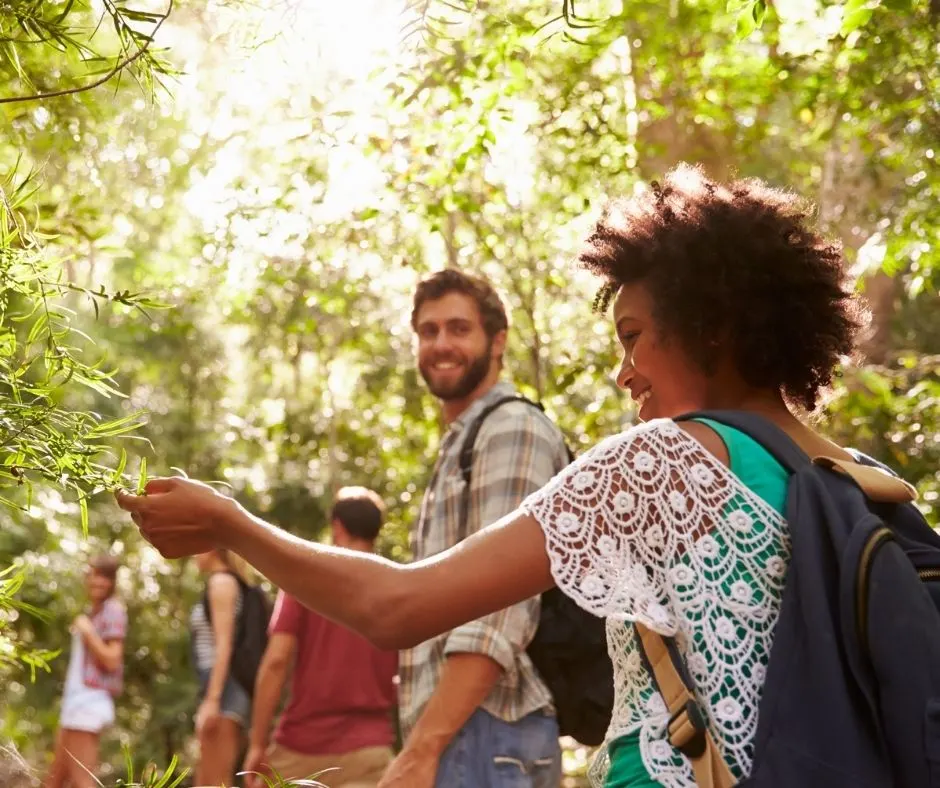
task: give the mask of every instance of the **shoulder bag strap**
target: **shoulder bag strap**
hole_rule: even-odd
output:
[[[485,407],[468,427],[460,449],[459,458],[459,468],[464,485],[460,503],[458,535],[458,540],[463,541],[467,536],[470,493],[470,485],[472,474],[474,447],[476,439],[484,421],[489,414],[503,405],[512,402],[523,402],[544,412],[543,406],[520,395],[514,395],[501,398]]]
[[[688,757],[692,765],[696,783],[699,788],[730,788],[737,783],[708,729],[706,717],[690,686],[682,674],[687,671],[673,639],[666,638],[640,623],[634,623],[637,638],[648,669],[666,703],[670,716],[667,733],[670,744]]]
[[[905,481],[875,466],[860,463],[846,450],[818,435],[792,432],[758,414],[745,411],[701,411],[683,415],[676,420],[710,419],[736,429],[748,435],[760,444],[792,474],[810,463],[850,477],[870,500],[881,503],[909,503],[917,498],[917,489]]]

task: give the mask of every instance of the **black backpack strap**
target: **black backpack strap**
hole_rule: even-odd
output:
[[[459,455],[459,466],[462,478],[469,486],[472,470],[474,444],[484,421],[493,411],[510,402],[522,402],[544,412],[544,407],[540,404],[520,395],[513,395],[501,398],[484,408],[467,429]]]
[[[676,421],[708,419],[736,429],[752,438],[766,449],[788,472],[792,473],[812,463],[811,458],[779,427],[769,420],[755,413],[743,411],[717,410],[713,411],[703,410],[688,413],[677,417]]]
[[[471,424],[467,427],[459,455],[459,470],[464,483],[464,487],[460,505],[460,515],[458,531],[458,540],[462,541],[467,535],[470,489],[472,474],[474,448],[476,439],[485,419],[495,410],[504,405],[511,402],[521,402],[544,412],[544,407],[540,404],[520,395],[513,395],[500,398],[483,409]]]

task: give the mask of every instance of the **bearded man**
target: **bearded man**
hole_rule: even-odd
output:
[[[428,276],[416,288],[411,322],[416,335],[417,366],[431,393],[440,400],[446,429],[428,488],[425,492],[413,540],[415,560],[438,554],[509,513],[569,463],[564,440],[556,426],[536,407],[511,398],[519,395],[511,384],[500,380],[509,325],[506,310],[496,290],[484,279],[448,268]],[[400,720],[405,744],[380,785],[429,788],[498,788],[523,785],[533,788],[558,788],[562,774],[557,722],[551,696],[525,651],[539,623],[539,598],[533,598],[436,637],[400,654]],[[473,446],[469,491],[459,464],[464,435],[482,418]],[[490,412],[489,407],[506,400]]]

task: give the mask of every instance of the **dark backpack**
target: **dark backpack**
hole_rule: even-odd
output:
[[[940,538],[911,503],[903,501],[906,484],[870,469],[889,470],[861,453],[851,453],[862,466],[833,463],[821,457],[812,460],[781,429],[756,414],[718,411],[688,414],[681,419],[707,418],[738,429],[761,443],[790,474],[785,512],[792,543],[792,553],[760,707],[751,776],[740,784],[752,788],[829,788],[833,786],[871,788],[940,786]]]
[[[242,608],[236,619],[233,647],[230,665],[230,674],[250,696],[253,696],[256,676],[267,645],[268,637],[268,627],[271,616],[271,605],[267,596],[260,587],[247,583],[235,572],[230,573],[239,584],[242,602]],[[211,628],[211,612],[207,588],[203,595],[203,602],[208,623]]]
[[[535,636],[526,650],[536,669],[552,694],[561,735],[570,736],[583,744],[593,746],[603,741],[610,722],[613,705],[613,667],[607,651],[605,621],[585,611],[556,587],[541,595],[540,621]],[[492,411],[509,402],[522,402],[543,411],[540,405],[520,396],[509,396],[500,399],[485,408],[468,428],[460,450],[459,461],[460,472],[465,483],[462,501],[459,537],[465,539],[470,495],[475,442],[483,422]],[[569,460],[574,458],[568,449]]]

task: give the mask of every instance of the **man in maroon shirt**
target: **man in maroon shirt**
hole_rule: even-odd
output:
[[[287,780],[313,777],[326,770],[318,779],[331,788],[375,788],[393,757],[394,732],[392,715],[396,699],[394,681],[397,669],[397,652],[380,651],[359,635],[304,608],[293,598],[280,591],[269,628],[270,637],[256,680],[249,748],[244,764],[247,788],[262,788],[265,783],[259,773],[274,771]],[[381,499],[373,492],[359,486],[340,489],[330,515],[334,545],[372,553],[385,511]],[[292,662],[294,667],[289,697],[273,738],[269,744],[270,729]]]

